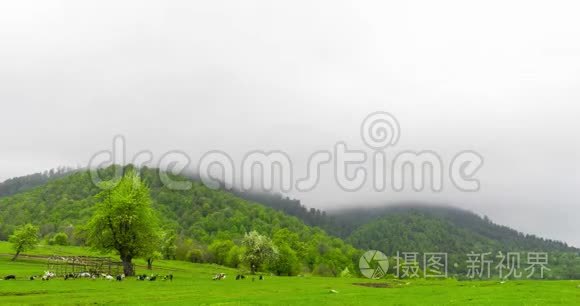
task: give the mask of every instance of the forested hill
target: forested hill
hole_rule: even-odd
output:
[[[47,183],[50,180],[60,178],[72,173],[76,170],[66,167],[60,167],[58,168],[49,170],[24,176],[12,178],[0,183],[0,197],[12,195],[17,193],[24,192]]]
[[[499,246],[522,249],[546,249],[562,251],[579,251],[562,242],[546,239],[516,231],[506,226],[495,224],[486,217],[481,217],[469,211],[451,207],[425,205],[413,203],[370,208],[351,208],[327,213],[318,209],[304,207],[300,201],[277,194],[235,190],[227,197],[245,203],[257,203],[283,213],[297,218],[307,225],[321,228],[330,234],[349,241],[359,248],[366,248],[373,245],[372,241],[377,241],[375,232],[383,232],[383,236],[395,236],[406,231],[413,222],[425,223],[429,219],[428,225],[417,231],[416,235],[425,235],[430,240],[429,245],[438,240],[428,235],[438,232],[434,224],[442,228],[452,226],[452,231],[461,230],[472,241],[484,240],[486,245]],[[62,230],[63,224],[74,224],[80,219],[84,220],[90,212],[92,197],[99,190],[93,186],[85,172],[62,167],[48,171],[11,179],[0,184],[0,239],[6,239],[15,224],[20,224],[33,217],[42,220],[42,235],[48,235]],[[201,209],[184,209],[200,199],[179,199],[178,204],[172,203],[181,192],[170,192],[161,187],[156,170],[146,169],[143,174],[150,183],[157,208],[162,211],[165,219],[182,235],[194,236],[198,239],[208,241],[205,230],[196,229],[195,221],[199,219],[198,213],[203,213],[203,204]],[[17,193],[26,193],[16,199],[32,199],[41,194],[41,199],[35,203],[44,210],[48,204],[50,215],[36,215],[26,209],[18,210],[19,205],[8,205],[4,207],[1,203],[13,201],[1,199]],[[213,195],[225,196],[231,193],[224,191],[211,191],[199,184],[199,180],[189,175],[194,183],[193,194],[203,194],[201,190]],[[241,232],[248,229],[245,224],[234,222]],[[81,210],[72,208],[67,212],[58,211],[66,204],[69,208],[78,206]],[[210,205],[224,206],[214,197],[215,202]],[[398,244],[390,240],[390,245],[395,248]],[[59,189],[68,190],[59,196]],[[38,192],[32,189],[42,186]],[[464,240],[461,245],[469,245]],[[383,228],[390,223],[389,229]],[[66,177],[75,174],[71,179]],[[399,224],[405,219],[404,225]],[[205,225],[211,229],[212,225]]]
[[[312,226],[317,226],[323,228],[329,223],[333,221],[331,217],[327,216],[326,212],[319,209],[311,208],[307,208],[306,206],[302,205],[300,200],[290,198],[277,193],[269,193],[254,191],[244,191],[235,189],[230,192],[239,197],[251,201],[259,203],[266,206],[296,217],[300,219],[305,223]]]
[[[580,277],[580,261],[578,257],[579,250],[562,242],[542,238],[532,235],[522,233],[508,227],[496,224],[486,217],[482,217],[472,212],[452,207],[410,203],[370,208],[353,208],[327,213],[305,207],[298,201],[277,195],[267,195],[245,192],[238,192],[244,197],[254,199],[275,208],[303,219],[308,224],[321,227],[331,234],[340,237],[354,246],[363,250],[379,250],[391,256],[406,252],[416,252],[420,254],[435,252],[447,253],[451,264],[449,272],[463,278],[467,270],[466,257],[470,252],[491,254],[495,256],[500,252],[519,252],[522,257],[528,252],[549,252],[551,269],[548,278],[576,279]]]
[[[352,271],[361,252],[347,244],[343,240],[329,236],[323,230],[308,226],[298,219],[262,205],[241,199],[228,192],[209,189],[199,182],[192,182],[192,188],[185,191],[168,190],[161,182],[157,170],[141,169],[142,177],[150,187],[154,207],[163,221],[163,227],[166,232],[175,234],[176,258],[198,262],[211,262],[233,266],[238,265],[239,241],[245,233],[254,230],[270,237],[281,246],[280,248],[288,259],[284,266],[287,271],[282,274],[296,274],[302,271],[325,275],[336,275],[347,267]],[[94,196],[101,190],[92,183],[88,172],[80,171],[57,179],[49,180],[41,186],[7,197],[0,197],[0,240],[6,240],[15,227],[29,222],[40,226],[41,235],[48,240],[56,233],[63,232],[68,235],[70,244],[83,244],[83,239],[78,230],[92,216],[95,200]],[[104,175],[112,173],[112,168],[102,170]],[[182,177],[173,177],[177,180],[187,180]]]
[[[336,275],[346,267],[354,267],[361,250],[376,249],[392,255],[398,252],[445,252],[456,255],[478,252],[515,251],[537,251],[578,253],[578,249],[568,246],[564,243],[521,233],[505,226],[498,225],[471,212],[451,207],[405,204],[372,208],[355,208],[327,213],[314,209],[308,209],[299,202],[280,195],[237,191],[211,190],[196,180],[192,181],[193,187],[186,191],[168,190],[160,181],[157,170],[141,169],[143,179],[150,185],[154,207],[162,219],[166,231],[175,234],[176,258],[200,262],[212,262],[235,266],[240,239],[244,233],[255,230],[279,241],[290,241],[291,247],[285,250],[295,262],[293,266],[323,275]],[[43,182],[27,179],[15,179],[10,182],[36,182],[28,184],[11,184],[20,187],[10,190],[11,196],[0,196],[0,240],[6,240],[16,226],[30,222],[40,226],[42,236],[49,241],[55,233],[65,232],[71,244],[83,244],[83,239],[78,230],[92,214],[95,202],[94,195],[100,191],[91,181],[87,171],[77,171],[42,177]],[[190,180],[183,177],[174,177],[179,180]],[[298,269],[293,269],[292,275],[298,273]],[[113,172],[106,168],[102,173]]]
[[[374,248],[387,250],[396,249],[402,250],[411,247],[418,250],[433,249],[438,249],[447,244],[446,249],[452,252],[463,252],[468,249],[475,251],[479,249],[542,250],[572,252],[580,251],[563,242],[542,238],[534,235],[522,233],[506,226],[496,224],[486,217],[482,217],[472,212],[454,207],[416,203],[406,203],[373,207],[349,208],[328,213],[317,209],[309,209],[296,200],[277,194],[267,194],[256,192],[234,191],[238,196],[255,201],[299,218],[309,225],[322,228],[332,235],[343,238],[357,247],[364,249]]]
[[[378,218],[373,218],[369,216],[369,220],[352,232],[347,239],[360,247],[380,244],[373,233],[379,232],[384,233],[389,239],[382,239],[382,243],[389,245],[389,249],[407,249],[412,248],[421,250],[432,249],[438,250],[445,249],[457,250],[458,252],[481,251],[526,251],[577,252],[578,250],[562,242],[538,237],[522,233],[505,226],[498,225],[492,222],[486,217],[481,217],[471,212],[455,208],[445,207],[415,206],[409,205],[407,206],[395,206],[384,209]],[[346,219],[350,218],[351,214],[343,212],[342,218]],[[365,218],[359,215],[360,220]],[[396,232],[399,235],[391,235]]]
[[[496,224],[486,217],[482,217],[472,212],[452,207],[411,204],[400,204],[400,205],[364,210],[352,209],[335,213],[336,221],[341,224],[353,224],[355,229],[346,236],[340,234],[360,247],[373,240],[371,236],[373,232],[381,232],[388,236],[392,233],[399,233],[408,237],[417,244],[420,240],[426,239],[432,242],[440,241],[442,245],[451,241],[465,249],[475,250],[483,248],[521,251],[529,251],[536,250],[575,252],[579,250],[569,246],[565,243],[519,232],[509,227]],[[393,241],[389,241],[392,247],[399,245]],[[421,239],[417,237],[413,240],[413,235],[421,236]],[[441,237],[441,231],[448,234]],[[433,235],[440,235],[438,239]]]

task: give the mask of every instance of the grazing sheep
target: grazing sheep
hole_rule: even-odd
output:
[[[213,278],[213,280],[222,280],[226,278],[226,274],[224,273],[220,273],[216,274]]]
[[[137,278],[137,280],[144,281],[148,279],[147,275],[145,274],[141,274],[143,275],[138,275]]]
[[[125,277],[125,275],[123,274],[119,275],[117,275],[116,278],[117,281],[122,281]]]
[[[163,280],[167,280],[172,281],[173,279],[173,275],[171,274],[169,274],[165,276],[164,275]]]
[[[245,276],[241,274],[239,274],[236,276],[236,280],[241,280],[245,279]]]
[[[45,271],[45,272],[41,279],[42,280],[44,281],[45,280],[47,281],[55,277],[56,276],[55,273],[49,271]]]
[[[152,275],[149,279],[149,281],[155,281],[157,279],[157,275]]]

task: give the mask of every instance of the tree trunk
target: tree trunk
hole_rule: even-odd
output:
[[[122,259],[123,268],[125,276],[134,276],[135,273],[134,272],[132,262],[132,258],[126,257]]]
[[[20,251],[17,251],[13,258],[10,260],[15,261],[16,260],[20,253]]]
[[[147,260],[147,268],[148,270],[152,270],[152,264],[153,260],[150,258],[148,259]]]

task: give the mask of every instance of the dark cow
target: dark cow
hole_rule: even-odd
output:
[[[239,274],[236,276],[236,280],[241,280],[245,279],[245,276],[241,274]]]
[[[72,279],[76,278],[76,275],[72,273],[68,273],[70,274],[65,274],[64,279],[65,280]]]
[[[4,280],[16,279],[15,275],[8,275],[4,277]]]

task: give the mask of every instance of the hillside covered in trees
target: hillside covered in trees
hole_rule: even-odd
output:
[[[340,235],[362,247],[366,245],[375,245],[377,240],[375,232],[381,232],[391,239],[387,241],[392,248],[404,249],[410,247],[424,251],[435,248],[451,250],[455,252],[494,250],[510,250],[519,251],[534,250],[557,251],[578,251],[578,249],[569,246],[563,242],[542,238],[532,235],[519,232],[506,226],[495,224],[488,218],[477,215],[472,212],[456,208],[443,206],[432,206],[413,204],[406,204],[366,210],[349,210],[337,212],[335,216],[338,221],[344,224],[355,224],[356,229],[344,236]],[[409,239],[396,238],[394,232]]]
[[[580,278],[580,261],[578,255],[580,250],[565,243],[519,232],[506,226],[496,224],[489,219],[469,211],[447,206],[411,203],[373,207],[357,207],[328,212],[307,208],[298,201],[276,194],[235,191],[240,197],[252,199],[265,205],[302,219],[307,224],[320,227],[330,234],[341,238],[361,250],[379,250],[392,257],[403,252],[416,252],[420,254],[430,252],[443,252],[449,254],[449,263],[457,264],[449,267],[450,272],[461,274],[466,271],[466,254],[473,252],[478,253],[519,252],[523,256],[528,252],[549,252],[553,270],[549,276],[555,278]]]
[[[346,268],[352,271],[355,263],[360,255],[360,251],[349,245],[339,238],[329,236],[321,229],[308,226],[298,219],[262,205],[238,198],[229,193],[210,189],[198,182],[193,182],[193,187],[186,191],[168,190],[160,181],[157,170],[143,168],[140,174],[150,187],[154,210],[159,214],[168,244],[172,244],[171,251],[162,255],[166,257],[197,262],[211,262],[234,267],[239,266],[239,255],[242,251],[241,241],[245,233],[255,231],[271,238],[281,252],[285,252],[284,263],[275,262],[277,274],[295,275],[305,272],[321,275],[336,276]],[[101,190],[92,183],[88,171],[79,171],[58,179],[50,180],[45,184],[14,195],[0,198],[0,240],[6,240],[17,226],[27,223],[31,223],[40,227],[40,235],[49,242],[57,234],[66,234],[69,244],[84,245],[85,239],[80,230],[92,215],[96,201],[94,196]],[[101,171],[104,176],[112,173],[113,169],[109,168]],[[177,180],[186,180],[182,177],[173,177]]]
[[[0,183],[0,197],[12,195],[21,192],[23,192],[42,185],[46,183],[50,180],[59,178],[67,175],[75,171],[74,169],[66,167],[58,167],[60,168],[53,169],[20,177],[12,178]]]
[[[508,252],[543,251],[552,253],[558,274],[569,278],[580,277],[580,265],[576,256],[579,250],[560,242],[522,233],[465,210],[449,207],[412,204],[371,208],[352,208],[328,213],[320,210],[306,208],[300,202],[280,195],[239,191],[211,190],[197,180],[174,175],[175,180],[189,180],[193,184],[191,189],[183,191],[169,189],[163,186],[157,170],[144,168],[139,171],[150,188],[154,208],[162,221],[164,236],[163,257],[198,262],[209,262],[235,267],[239,266],[244,234],[254,231],[270,237],[284,255],[284,262],[272,263],[271,271],[283,275],[295,275],[303,273],[336,276],[346,268],[355,272],[358,259],[363,250],[373,249],[380,250],[391,256],[399,252],[446,252],[457,266],[449,268],[455,272],[465,271],[465,263],[461,257],[470,252]],[[6,240],[18,225],[29,223],[39,226],[41,237],[50,243],[57,241],[82,246],[85,242],[81,229],[94,212],[95,195],[101,190],[92,183],[87,171],[62,171],[48,175],[36,175],[13,179],[1,184],[8,192],[0,195],[0,240]],[[103,176],[111,175],[113,168],[100,170]]]
[[[578,249],[569,246],[563,242],[543,238],[530,234],[519,232],[509,227],[494,223],[489,218],[480,216],[470,211],[448,206],[417,203],[406,203],[373,207],[354,207],[327,212],[312,208],[308,209],[298,200],[288,198],[278,194],[270,194],[254,192],[233,191],[237,196],[254,201],[296,217],[304,221],[308,225],[320,227],[332,235],[351,241],[355,246],[365,249],[372,245],[376,246],[377,236],[382,235],[382,239],[388,239],[391,248],[404,249],[411,245],[421,251],[443,241],[433,235],[442,232],[450,234],[445,239],[454,241],[456,245],[462,245],[461,249],[449,246],[445,248],[454,251],[463,251],[477,244],[490,248],[503,248],[517,250],[531,250],[542,249],[554,251],[578,251]],[[412,233],[417,236],[426,235],[427,239],[406,239],[404,243],[397,243],[401,239],[396,237]]]

